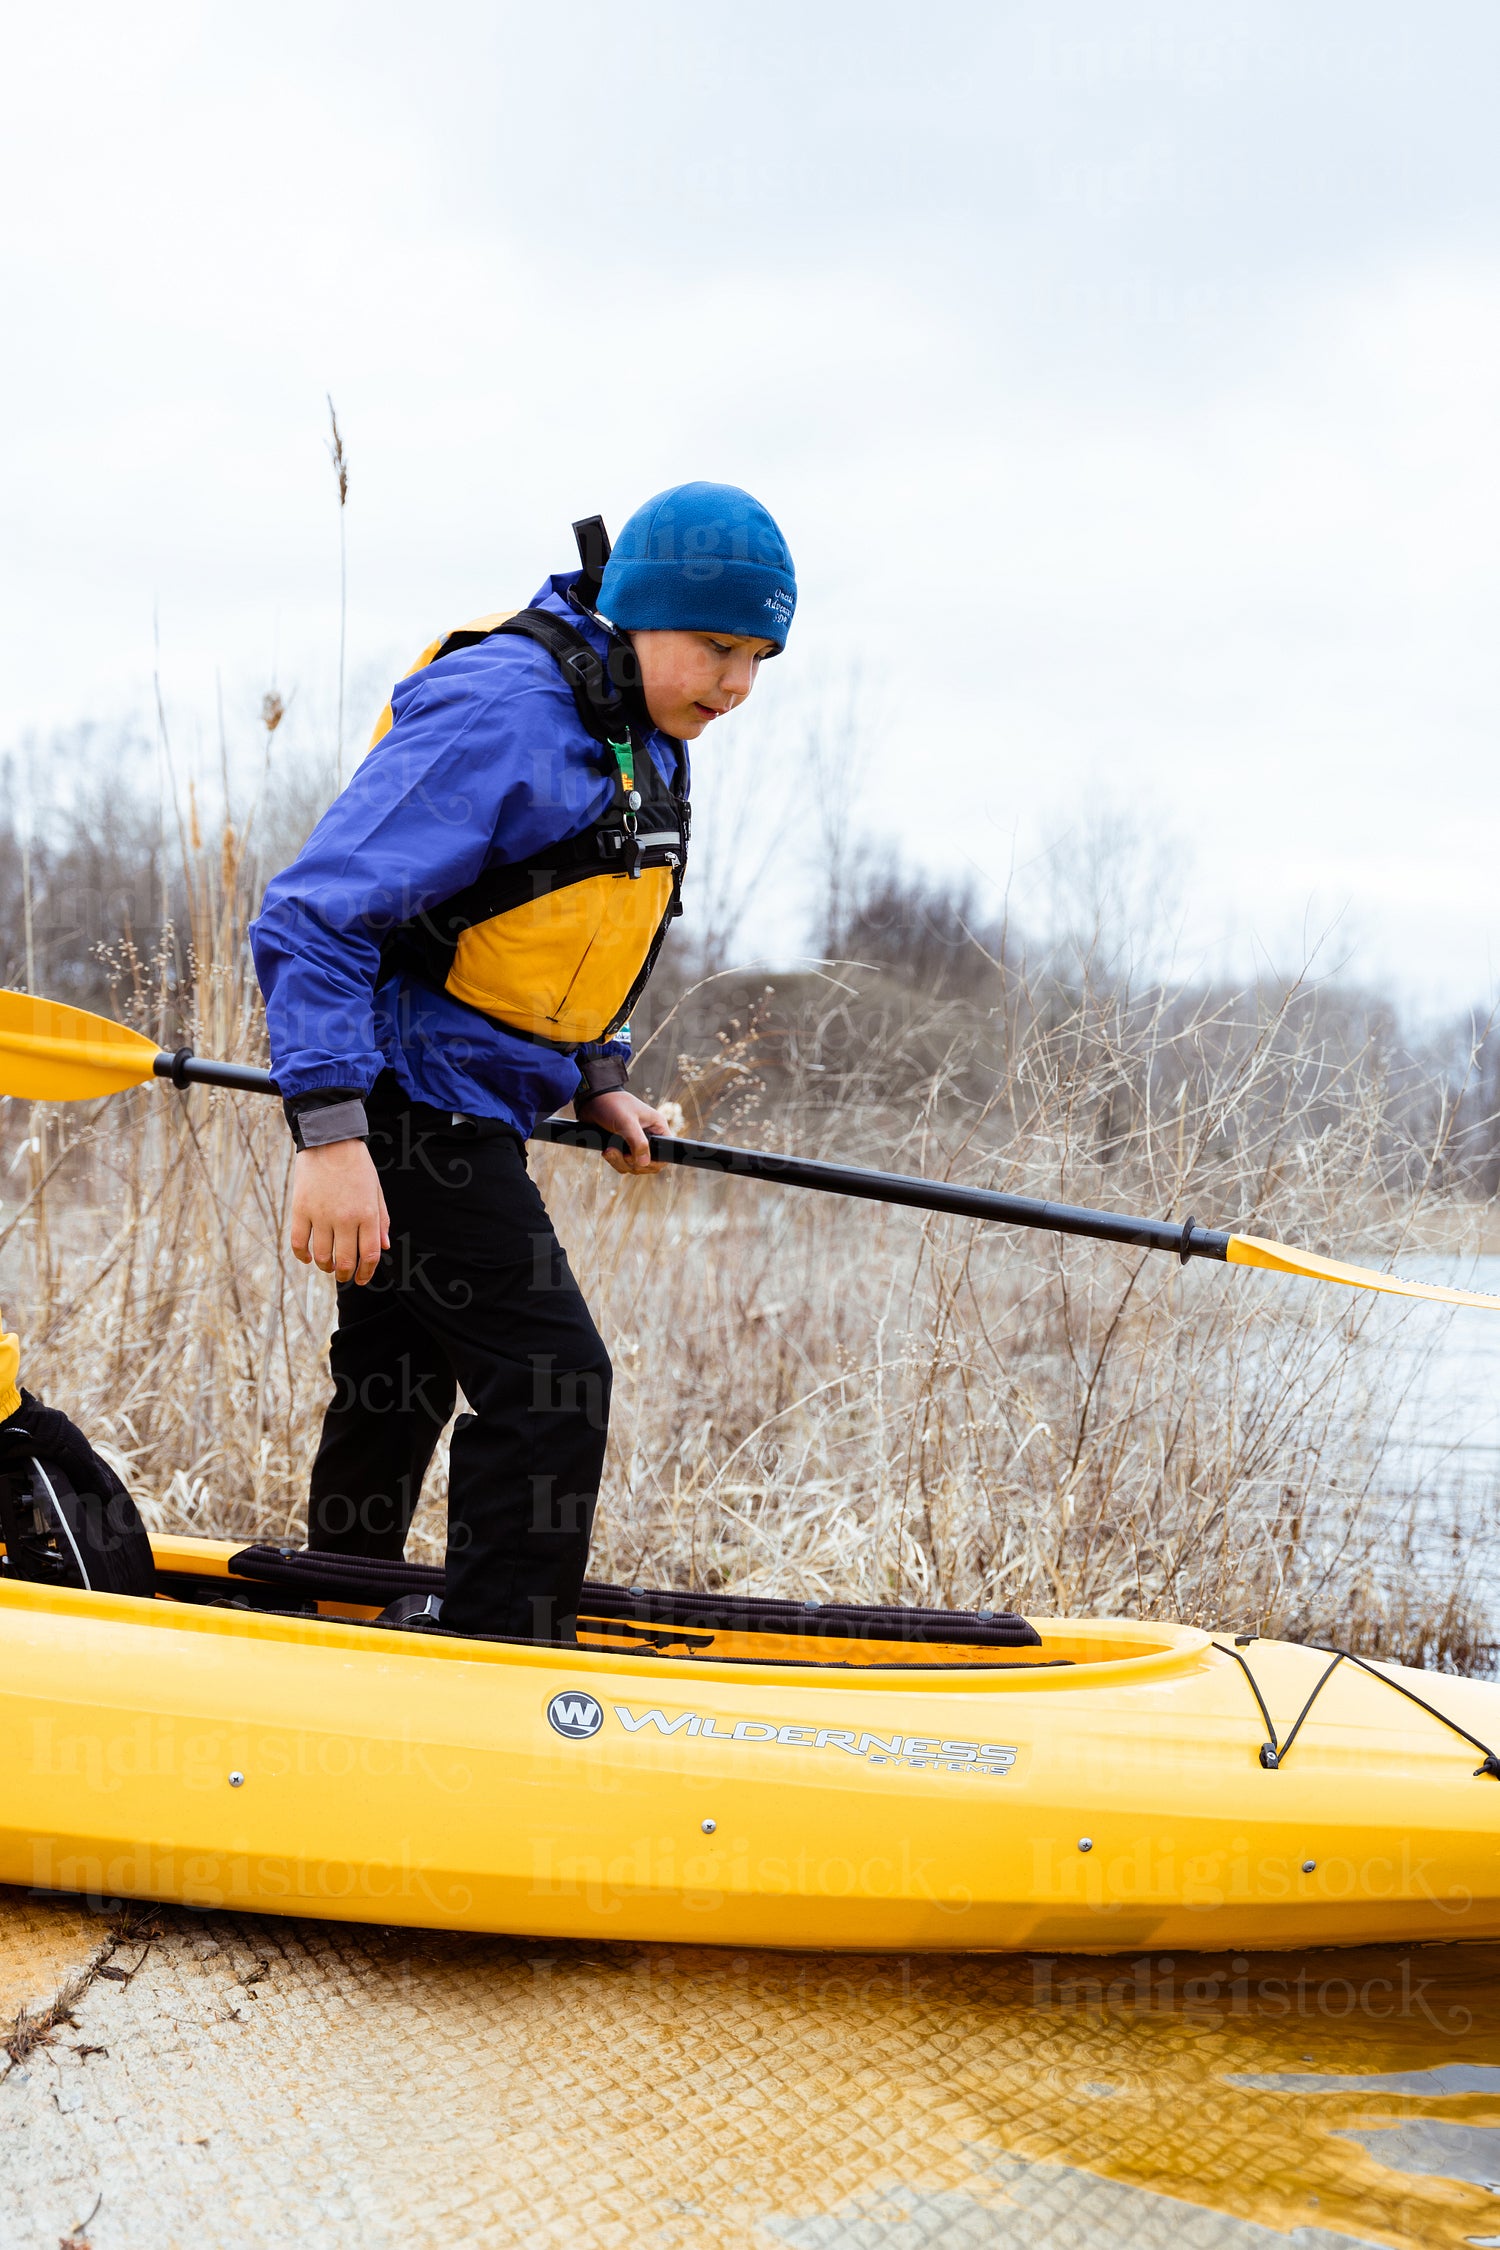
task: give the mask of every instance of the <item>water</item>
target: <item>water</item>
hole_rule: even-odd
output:
[[[1404,1311],[1395,1300],[1387,1300],[1375,1325],[1376,1344],[1388,1364],[1390,1389],[1398,1400],[1379,1482],[1384,1491],[1414,1493],[1434,1574],[1451,1578],[1455,1561],[1462,1558],[1466,1585],[1500,1630],[1500,1449],[1500,1311],[1456,1310],[1449,1314],[1419,1305]],[[1464,1259],[1401,1260],[1400,1270],[1407,1276],[1500,1295],[1500,1254]]]
[[[1500,1477],[1500,1311],[1456,1310],[1450,1317],[1438,1312],[1438,1322],[1447,1321],[1409,1409],[1403,1415],[1399,1438],[1412,1461],[1464,1484],[1486,1482],[1491,1493]],[[1465,1260],[1414,1260],[1401,1268],[1414,1279],[1443,1282],[1500,1296],[1500,1254]],[[1405,1327],[1395,1349],[1416,1350],[1421,1330],[1413,1321]]]

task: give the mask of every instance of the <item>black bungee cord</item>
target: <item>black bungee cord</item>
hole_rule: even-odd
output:
[[[1212,1640],[1210,1646],[1236,1660],[1250,1685],[1269,1737],[1259,1752],[1260,1765],[1267,1770],[1279,1770],[1323,1688],[1341,1663],[1353,1664],[1427,1712],[1482,1753],[1484,1762],[1475,1771],[1474,1778],[1487,1776],[1500,1779],[1500,1756],[1455,1720],[1362,1657],[1345,1650],[1331,1650],[1304,1643],[1312,1652],[1332,1655],[1332,1659],[1312,1689],[1289,1733],[1279,1742],[1267,1704],[1247,1660],[1241,1654],[1239,1648]]]

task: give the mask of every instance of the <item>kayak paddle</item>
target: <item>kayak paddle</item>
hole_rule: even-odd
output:
[[[1190,1216],[1181,1222],[1134,1217],[962,1185],[696,1141],[650,1138],[652,1157],[663,1164],[1173,1253],[1184,1263],[1197,1257],[1442,1304],[1500,1310],[1500,1297],[1401,1278],[1248,1235],[1207,1229]],[[157,1077],[183,1088],[200,1084],[275,1095],[280,1091],[269,1071],[199,1059],[187,1048],[167,1052],[143,1034],[84,1010],[19,993],[0,990],[0,1095],[29,1100],[68,1101],[108,1095]],[[601,1153],[625,1144],[595,1127],[553,1118],[537,1124],[532,1139]]]
[[[1193,1256],[1435,1302],[1500,1310],[1500,1297],[1418,1282],[1329,1259],[1257,1237],[1209,1230],[1190,1217],[1181,1222],[1139,1218],[926,1179],[681,1139],[650,1139],[651,1154],[659,1162],[956,1215],[1176,1253],[1184,1264]],[[625,1144],[586,1125],[551,1118],[536,1126],[532,1139],[602,1151]]]

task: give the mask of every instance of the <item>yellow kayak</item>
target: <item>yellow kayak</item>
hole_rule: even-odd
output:
[[[579,1647],[542,1647],[380,1627],[374,1599],[309,1598],[296,1560],[211,1542],[156,1538],[157,1599],[0,1579],[0,1882],[290,1914],[522,1934],[788,1947],[959,1950],[1292,1947],[1500,1935],[1500,1687],[1168,1624],[955,1618],[922,1630],[789,1603],[716,1623],[704,1597],[620,1595],[580,1618]]]

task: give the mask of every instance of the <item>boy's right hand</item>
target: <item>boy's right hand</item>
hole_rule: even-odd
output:
[[[365,1284],[371,1279],[382,1252],[390,1247],[390,1222],[377,1171],[366,1144],[357,1138],[299,1151],[294,1160],[290,1244],[294,1258],[335,1276],[339,1283]]]

